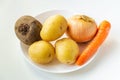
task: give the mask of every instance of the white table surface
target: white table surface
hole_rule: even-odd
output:
[[[120,80],[120,18],[120,1],[118,0],[0,0],[0,80]],[[14,26],[15,22],[20,16],[24,15],[28,15],[35,16],[40,13],[45,11],[52,10],[60,10],[58,9],[71,10],[77,12],[88,15],[94,18],[98,24],[103,20],[105,19],[111,22],[112,27],[109,35],[100,49],[100,53],[96,58],[94,61],[84,68],[80,70],[74,72],[63,74],[46,73],[46,72],[36,70],[31,66],[23,59],[22,52],[20,48],[19,41],[16,37],[14,30]]]

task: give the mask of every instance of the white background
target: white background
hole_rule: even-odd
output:
[[[120,1],[118,0],[0,0],[0,80],[120,80],[120,35],[120,7]],[[100,49],[100,53],[96,58],[94,61],[84,68],[80,70],[73,72],[65,74],[60,74],[48,73],[41,71],[39,71],[35,69],[26,62],[21,54],[22,54],[22,52],[20,48],[19,41],[16,37],[14,30],[14,25],[16,21],[20,16],[27,15],[35,16],[40,13],[50,10],[57,10],[61,9],[60,10],[64,9],[65,10],[71,10],[77,12],[81,14],[85,14],[95,19],[98,25],[102,20],[106,19],[111,22],[111,30],[109,35]]]

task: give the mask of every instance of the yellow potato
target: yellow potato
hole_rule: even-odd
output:
[[[55,40],[63,35],[67,28],[67,22],[65,18],[61,15],[55,15],[48,17],[46,21],[43,23],[43,27],[40,33],[40,35],[42,39],[47,41],[51,41]]]
[[[53,45],[48,42],[44,41],[36,41],[38,42],[34,42],[29,48],[28,51],[29,55],[33,62],[34,61],[36,63],[45,64],[51,62],[53,60],[55,53],[54,47],[52,46]]]
[[[62,38],[64,39],[59,40],[55,43],[55,47],[56,55],[57,59],[62,63],[67,64],[73,64],[76,60],[79,54],[79,48],[76,42],[71,39],[67,38]]]

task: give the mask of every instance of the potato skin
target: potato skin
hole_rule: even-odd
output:
[[[41,40],[40,34],[39,34],[42,28],[42,24],[37,20],[33,17],[31,16],[26,15],[21,17],[16,21],[15,26],[15,31],[16,35],[20,41],[24,43],[25,44],[30,45],[34,42],[40,40]]]
[[[44,23],[43,22],[43,27],[40,33],[42,39],[46,41],[52,41],[57,39],[62,36],[67,29],[67,20],[61,15],[55,15],[48,17]]]

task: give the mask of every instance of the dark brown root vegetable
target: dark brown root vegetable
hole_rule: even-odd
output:
[[[21,17],[16,21],[15,26],[15,32],[17,36],[20,40],[22,42],[25,44],[30,45],[34,42],[40,40],[41,40],[40,33],[40,32],[42,28],[42,24],[37,20],[31,16],[23,16]]]

